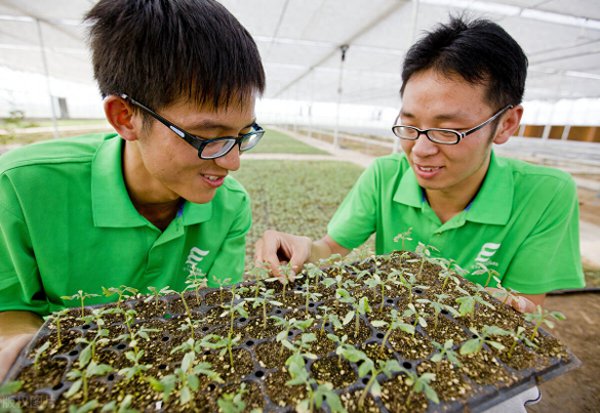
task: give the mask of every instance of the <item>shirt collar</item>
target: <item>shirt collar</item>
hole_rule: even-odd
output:
[[[483,183],[477,195],[465,209],[466,214],[465,219],[469,221],[490,224],[503,225],[507,223],[511,213],[513,200],[514,182],[510,169],[502,159],[498,159],[492,150],[490,157],[490,163]],[[395,202],[422,209],[425,202],[424,194],[411,167],[404,172],[393,198]]]
[[[490,224],[503,225],[507,223],[511,215],[514,195],[514,179],[510,168],[502,158],[497,158],[493,150],[490,157],[490,164],[484,181],[477,195],[471,203],[466,215],[466,219],[470,221]]]
[[[131,201],[124,182],[122,167],[122,153],[124,142],[118,135],[111,135],[100,145],[92,161],[91,172],[91,191],[93,220],[95,225],[99,227],[140,227],[149,225],[148,221],[136,210]],[[185,202],[178,215],[182,217],[184,225],[195,224],[209,220],[212,215],[212,202],[205,204],[197,204]]]
[[[424,195],[422,189],[419,185],[413,170],[409,165],[408,168],[403,174],[393,198],[394,201],[400,203],[417,208],[421,208],[424,201]]]

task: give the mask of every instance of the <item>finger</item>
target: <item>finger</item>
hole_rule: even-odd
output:
[[[514,309],[522,313],[532,312],[534,311],[536,306],[533,302],[522,296],[518,296],[513,298],[511,304]]]
[[[2,382],[13,364],[22,348],[24,348],[29,342],[34,335],[28,334],[24,334],[13,338],[0,352],[0,382]]]
[[[265,262],[262,257],[263,253],[263,248],[264,243],[262,239],[262,238],[255,242],[254,261],[254,265],[257,267],[263,267],[265,266]]]
[[[492,296],[493,297],[501,301],[505,298],[506,295],[507,294],[499,289],[491,287],[486,287],[486,292]]]
[[[519,295],[518,299],[519,303],[517,304],[518,308],[514,307],[516,309],[522,313],[530,313],[535,311],[537,307],[535,303],[525,297]],[[514,299],[513,302],[515,301]]]
[[[277,248],[270,239],[266,238],[266,232],[264,236],[255,243],[255,266],[262,267],[268,269],[272,274],[278,278],[282,276],[282,275],[279,269],[279,260],[275,252],[273,253],[268,253],[271,251],[277,251]]]

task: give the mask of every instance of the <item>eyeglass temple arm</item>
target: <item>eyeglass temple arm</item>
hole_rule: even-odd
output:
[[[514,107],[511,103],[499,111],[493,116],[481,124],[467,131],[460,133],[462,134],[462,138],[481,129],[500,116],[508,110]]]
[[[193,146],[197,148],[197,142],[190,137],[187,132],[183,131],[154,111],[140,102],[132,98],[126,94],[120,94],[119,96],[123,99],[141,108],[152,115],[156,119],[162,123],[187,142]]]

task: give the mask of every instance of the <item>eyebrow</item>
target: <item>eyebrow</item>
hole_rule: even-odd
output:
[[[456,120],[461,118],[462,113],[460,112],[456,112],[452,113],[449,113],[436,115],[434,118],[435,120],[440,121]],[[401,117],[405,117],[413,119],[417,118],[416,117],[415,115],[409,112],[402,110],[401,109],[400,116]]]

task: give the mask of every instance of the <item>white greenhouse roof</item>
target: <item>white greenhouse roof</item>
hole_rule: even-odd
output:
[[[416,37],[439,22],[446,22],[450,13],[457,14],[467,11],[468,16],[490,18],[502,25],[523,47],[530,60],[530,67],[525,100],[557,101],[563,99],[600,98],[600,0],[501,0],[497,1],[435,0],[222,0],[223,4],[246,26],[256,40],[261,52],[267,74],[267,91],[264,98],[337,103],[341,61],[340,45],[349,45],[343,71],[342,103],[390,107],[399,107],[400,67],[405,53]],[[38,31],[40,31],[48,63],[47,69],[51,78],[93,86],[91,66],[85,42],[85,28],[80,23],[82,16],[94,4],[93,0],[0,0],[0,66],[16,71],[41,74],[45,73]],[[8,87],[0,81],[0,91]]]

